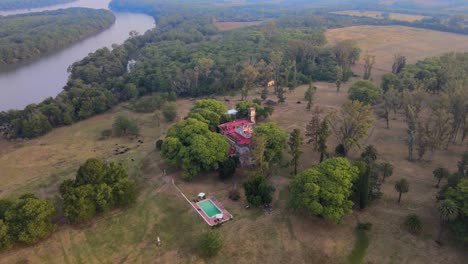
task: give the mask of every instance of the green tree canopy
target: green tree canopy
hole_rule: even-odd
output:
[[[353,203],[348,199],[352,191],[353,182],[357,179],[359,173],[359,169],[351,165],[347,159],[343,158],[332,158],[326,160],[315,167],[302,172],[297,175],[291,184],[290,188],[291,194],[291,207],[298,209],[303,209],[312,214],[319,216],[338,222],[347,214],[350,213]]]
[[[366,104],[374,104],[378,101],[381,96],[381,90],[377,87],[370,81],[365,80],[361,80],[352,85],[348,91],[350,100],[356,100]]]
[[[282,152],[287,140],[287,133],[275,124],[270,122],[259,126],[255,128],[254,136],[260,136],[265,139],[265,153],[264,153],[266,161],[270,162],[275,161],[280,161]]]
[[[170,165],[181,165],[184,170],[184,178],[190,179],[203,170],[214,170],[218,169],[220,163],[226,160],[229,147],[227,140],[223,135],[210,131],[207,124],[192,118],[189,118],[174,125],[169,129],[165,140],[162,146],[161,155]]]
[[[268,182],[264,176],[258,176],[244,182],[243,185],[248,203],[254,206],[259,206],[265,204],[270,204],[272,200],[272,194],[275,189]]]

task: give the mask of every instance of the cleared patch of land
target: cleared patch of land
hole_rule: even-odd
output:
[[[60,157],[48,159],[40,153],[48,146],[57,144],[53,152],[63,147],[79,156],[73,158],[77,164],[92,156],[122,160],[131,169],[131,176],[143,184],[137,204],[128,209],[110,212],[81,227],[63,226],[49,238],[34,246],[14,249],[0,254],[0,263],[15,263],[20,261],[34,263],[222,263],[312,263],[345,263],[355,247],[355,227],[358,221],[372,223],[373,227],[368,233],[370,243],[363,263],[424,263],[453,264],[464,263],[468,256],[466,251],[447,245],[440,247],[433,241],[437,233],[438,219],[435,207],[435,195],[437,191],[431,171],[440,164],[454,169],[464,147],[450,147],[448,151],[436,152],[433,163],[409,163],[406,158],[404,115],[399,114],[392,117],[390,130],[386,129],[384,120],[376,120],[371,133],[365,143],[376,146],[380,154],[380,159],[391,162],[395,168],[394,174],[382,187],[383,197],[364,211],[358,210],[344,219],[342,224],[336,225],[318,218],[296,213],[288,209],[288,185],[291,179],[290,170],[282,167],[276,168],[270,179],[276,187],[273,203],[273,212],[269,214],[260,209],[245,209],[246,200],[242,194],[240,201],[234,202],[228,199],[228,192],[235,184],[240,188],[246,174],[242,170],[232,179],[221,182],[215,173],[201,175],[186,183],[180,179],[179,171],[170,170],[167,176],[160,174],[163,164],[159,155],[154,149],[154,140],[163,137],[169,124],[164,124],[160,127],[155,126],[151,114],[131,114],[140,124],[144,146],[121,157],[112,157],[112,151],[117,143],[130,145],[131,141],[120,139],[98,141],[99,132],[110,125],[113,115],[124,110],[121,106],[110,112],[68,127],[61,128],[40,139],[24,142],[22,148],[6,142],[8,149],[2,149],[0,157],[8,157],[19,150],[25,151],[17,156],[23,164],[33,156],[37,160],[30,160],[30,167],[44,168]],[[214,195],[235,217],[219,229],[226,244],[218,255],[209,261],[198,256],[197,243],[200,235],[209,228],[188,203],[180,196],[172,185],[172,177],[180,189],[191,199],[201,192]],[[295,102],[302,100],[307,86],[301,86],[287,95],[286,103],[277,107],[270,120],[277,123],[288,132],[295,128],[304,129],[311,116],[304,102],[300,105]],[[354,80],[343,85],[342,92],[337,93],[332,83],[317,83],[316,104],[321,106],[326,112],[339,107],[347,100],[347,90]],[[26,177],[13,184],[0,185],[15,193],[24,185],[38,193],[51,197],[57,192],[55,188],[30,185],[27,174],[19,167],[9,169],[16,177]],[[416,212],[423,220],[424,228],[421,236],[413,236],[401,228],[405,215]],[[318,163],[319,156],[310,145],[304,145],[300,171]],[[401,206],[396,203],[397,195],[392,185],[402,176],[410,181],[410,192],[404,195]],[[60,165],[52,166],[47,172],[33,177],[38,182],[49,182],[51,173],[63,171],[69,165],[65,162]],[[189,100],[178,100],[180,116],[184,116],[193,103]],[[228,107],[233,107],[240,97],[217,97],[221,100],[229,99]],[[328,143],[331,151],[337,143],[332,138]],[[156,247],[157,235],[161,238],[162,246]],[[359,149],[351,153],[352,158],[358,157]],[[259,97],[260,89],[249,97]],[[7,177],[2,174],[1,184]],[[79,149],[80,144],[90,144]]]
[[[226,31],[238,28],[241,28],[246,27],[259,25],[265,21],[253,21],[251,22],[215,22],[214,25],[221,31]]]
[[[369,11],[351,10],[347,10],[345,11],[341,11],[333,12],[331,13],[337,14],[354,16],[363,17],[368,17],[372,18],[383,19],[384,17],[384,12],[376,11]],[[421,20],[425,18],[426,18],[426,16],[397,13],[389,13],[389,18],[393,20],[405,21],[412,22]]]
[[[372,55],[376,55],[376,61],[374,67],[373,74],[374,80],[380,80],[380,76],[391,71],[394,54],[401,54],[407,57],[409,63],[414,63],[424,58],[436,56],[449,52],[468,52],[468,36],[464,35],[400,26],[354,26],[327,30],[325,34],[328,40],[332,44],[344,40],[355,40],[364,53],[367,51]],[[359,74],[363,74],[363,61],[359,61],[354,69]]]

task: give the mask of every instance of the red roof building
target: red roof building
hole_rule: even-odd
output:
[[[249,119],[241,119],[222,124],[218,126],[220,133],[226,136],[231,144],[231,148],[228,155],[234,155],[238,154],[239,156],[246,155],[250,155],[250,149],[249,147],[251,140],[255,123],[255,114],[256,116],[255,108],[251,107],[253,108],[249,108]]]

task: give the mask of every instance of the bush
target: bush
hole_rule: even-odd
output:
[[[229,191],[229,199],[233,200],[234,201],[238,201],[240,198],[240,193],[238,189],[236,188]]]
[[[422,222],[419,216],[415,214],[410,214],[405,218],[404,225],[410,233],[417,234],[418,234],[421,232],[422,228]]]
[[[172,103],[167,103],[163,106],[162,111],[163,115],[167,122],[169,122],[174,121],[177,115],[177,107],[175,103],[171,102]]]
[[[357,228],[357,229],[361,230],[365,230],[367,231],[371,230],[372,226],[372,223],[367,222],[365,223],[358,223]]]
[[[120,137],[120,136],[137,135],[139,134],[139,129],[137,124],[135,120],[131,120],[128,116],[124,114],[119,114],[116,118],[113,124],[113,134]]]
[[[211,257],[216,255],[222,247],[223,245],[223,241],[218,231],[213,229],[203,234],[200,240],[200,249],[203,256],[207,257]]]
[[[231,177],[235,174],[236,168],[238,164],[234,158],[228,158],[223,162],[221,163],[219,167],[220,167],[218,173],[219,171],[219,176],[221,180],[227,179]]]
[[[160,139],[161,140],[157,140],[156,143],[156,150],[161,151],[162,146],[164,142],[164,141]]]
[[[101,132],[101,137],[102,139],[106,139],[110,137],[111,135],[112,137],[112,129],[106,129]]]

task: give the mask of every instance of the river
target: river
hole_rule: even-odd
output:
[[[87,38],[57,52],[34,60],[0,68],[0,111],[11,109],[20,109],[31,103],[38,103],[48,97],[54,97],[61,92],[68,79],[68,74],[67,70],[68,66],[100,48],[105,47],[111,48],[112,44],[122,44],[129,36],[129,32],[133,30],[142,33],[154,27],[155,23],[153,18],[144,14],[114,12],[116,19],[115,23],[109,28],[94,36]],[[40,8],[9,11],[0,11],[0,15],[7,15],[27,13],[73,7],[103,8],[108,9],[109,0],[79,0],[68,4],[64,4]]]

